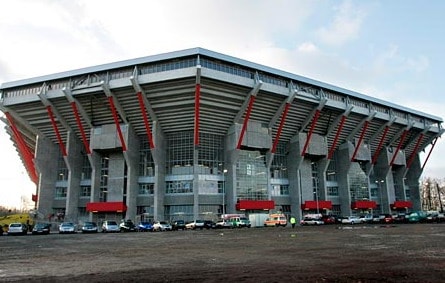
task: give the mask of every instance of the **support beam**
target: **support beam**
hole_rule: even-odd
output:
[[[406,167],[409,169],[414,159],[414,158],[418,152],[418,150],[423,139],[424,135],[422,132],[417,139],[417,141],[413,150],[408,160]]]
[[[253,107],[253,104],[255,100],[256,96],[252,95],[250,98],[248,107],[246,115],[244,119],[243,127],[242,128],[236,149],[237,147],[238,151],[241,147],[244,135],[247,128],[248,121],[250,117],[251,111]]]
[[[276,152],[276,148],[278,144],[281,134],[283,128],[286,120],[288,111],[293,101],[296,96],[297,92],[292,85],[290,89],[289,97],[282,103],[272,119],[269,124],[269,128],[271,129],[275,124],[279,116],[281,115],[281,119],[274,142],[272,147],[271,152],[274,153]]]
[[[355,145],[355,149],[353,155],[351,159],[351,162],[354,161],[359,148],[360,148],[362,142],[365,134],[367,130],[369,123],[369,122],[370,121],[366,120],[360,136],[359,139],[358,143]]]
[[[423,171],[424,168],[427,162],[428,161],[431,154],[436,144],[439,137],[439,136],[435,138],[432,144],[432,147],[431,147],[429,152],[422,166],[421,170]]]
[[[250,102],[252,96],[256,96],[261,87],[262,83],[262,81],[261,80],[257,80],[253,88],[249,93],[246,98],[246,99],[240,109],[233,121],[235,123],[239,123],[242,118],[244,113]]]
[[[377,148],[372,158],[372,164],[375,164],[377,161],[379,155],[383,146],[384,141],[389,130],[389,126],[387,125],[386,125],[383,133],[381,137]]]
[[[93,125],[90,118],[87,113],[83,107],[73,96],[70,90],[63,88],[62,91],[65,95],[68,101],[71,103],[75,102],[76,103],[76,107],[79,113],[83,120],[88,126],[89,128],[93,128]]]
[[[331,159],[333,155],[337,145],[339,137],[342,131],[344,124],[346,120],[346,115],[342,115],[341,118],[340,124],[337,130],[333,143],[330,148],[328,154],[327,159]]]
[[[309,144],[312,136],[313,131],[318,120],[321,110],[317,109],[316,108],[315,115],[313,118],[311,126],[309,131],[307,135],[306,141],[302,153],[301,151],[301,156],[303,156],[305,155]]]
[[[145,106],[142,92],[138,92],[137,94],[141,111],[143,118],[144,123],[146,130],[148,141],[149,141],[150,149],[154,149],[155,147],[152,134],[151,131],[150,126],[147,115]]]
[[[118,100],[115,96],[111,91],[108,84],[106,84],[103,80],[102,83],[102,88],[107,97],[112,97],[114,98],[113,101],[115,112],[119,113],[119,115],[122,120],[125,124],[128,124],[128,120],[127,119],[124,111]]]
[[[409,131],[410,130],[404,130],[404,131],[400,139],[396,150],[393,154],[393,156],[390,162],[389,166],[392,166],[398,154],[398,153],[400,150],[405,138],[406,138],[406,136]]]
[[[334,130],[337,125],[345,118],[342,117],[348,117],[352,110],[354,106],[352,105],[348,105],[346,109],[342,115],[338,116],[334,122],[330,125],[326,133],[326,136],[329,136]],[[337,131],[338,133],[338,130]]]
[[[123,152],[125,152],[127,150],[126,145],[122,132],[118,118],[114,103],[113,98],[113,96],[109,96],[108,98],[111,110],[118,134],[122,147]]]
[[[288,111],[290,107],[291,103],[286,103],[284,111],[282,114],[280,123],[279,127],[277,131],[277,134],[274,141],[271,152],[274,153],[276,152],[276,148],[280,138],[282,130],[284,126],[285,121],[287,116]]]
[[[67,155],[67,153],[66,148],[62,139],[56,122],[52,111],[52,108],[49,104],[46,108],[48,113],[48,115],[51,121],[54,131],[56,135],[57,141],[58,139],[59,146],[62,152],[62,154],[65,158]]]
[[[316,114],[318,112],[320,113],[322,109],[328,101],[327,98],[323,97],[320,101],[318,106],[308,115],[306,119],[302,124],[299,133],[303,132]]]
[[[195,99],[194,128],[194,146],[197,147],[199,146],[199,132],[200,112],[200,96],[201,86],[200,82],[201,72],[201,66],[197,65],[196,76],[195,95]]]
[[[77,104],[74,100],[71,104],[72,109],[75,116],[76,122],[78,126],[86,152],[89,156],[91,153],[91,152],[88,140],[86,136],[86,134],[81,121],[79,113],[77,108]]]
[[[34,161],[34,155],[26,144],[26,143],[20,133],[20,132],[16,126],[14,120],[9,112],[5,112],[5,115],[14,134],[15,140],[17,144],[18,148],[20,152],[24,158],[25,166],[26,167],[30,177],[33,182],[37,185],[39,181],[39,179],[37,175],[35,166]]]

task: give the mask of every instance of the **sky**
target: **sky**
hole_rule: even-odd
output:
[[[445,66],[445,38],[443,28],[445,24],[445,0],[399,0],[276,0],[272,1],[260,0],[172,0],[125,0],[6,0],[0,2],[0,40],[0,83],[13,81],[162,53],[196,47],[200,47],[317,80],[424,112],[445,119],[445,90],[443,66]],[[31,182],[17,153],[4,129],[4,123],[0,121],[0,206],[23,208],[31,204],[31,195],[37,187]],[[442,137],[437,143],[422,176],[439,179],[445,178],[445,163],[441,161],[445,153],[445,145]],[[430,148],[420,155],[423,161]]]

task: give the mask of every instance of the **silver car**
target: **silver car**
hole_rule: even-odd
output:
[[[28,230],[27,225],[20,223],[12,223],[9,225],[8,234],[9,235],[26,235]]]
[[[112,220],[107,220],[103,222],[102,227],[102,233],[120,232],[120,228],[117,222]]]
[[[156,221],[153,225],[153,231],[172,231],[172,227],[168,222],[164,221]]]
[[[76,228],[74,224],[75,223],[67,222],[62,222],[59,226],[59,232],[60,234],[69,233],[71,234],[76,232]]]

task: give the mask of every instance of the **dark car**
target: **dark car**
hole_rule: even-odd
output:
[[[138,224],[137,229],[140,232],[153,232],[153,226],[152,222],[144,221],[142,221]]]
[[[178,230],[185,230],[186,226],[185,228],[185,221],[183,220],[177,220],[172,223],[172,229],[177,231]]]
[[[214,221],[206,220],[204,222],[204,228],[209,229],[215,229],[216,227],[216,223]]]
[[[98,227],[96,223],[94,222],[85,222],[82,227],[81,229],[82,233],[97,233],[98,231]]]
[[[336,218],[334,216],[330,215],[323,215],[321,218],[321,219],[324,223],[325,224],[335,224],[336,222]]]
[[[127,219],[129,220],[124,220],[120,223],[119,227],[121,232],[133,232],[137,231],[136,226],[132,221],[133,220]]]
[[[50,234],[51,224],[47,223],[38,223],[36,224],[35,224],[32,230],[32,234],[34,235],[41,234]]]
[[[390,214],[382,214],[380,217],[380,223],[387,224],[389,224],[394,223],[394,219],[392,215]]]

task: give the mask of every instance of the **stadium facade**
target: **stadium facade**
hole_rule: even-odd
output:
[[[0,110],[6,114],[2,118],[31,179],[36,183],[36,193],[33,197],[39,216],[56,216],[75,221],[147,217],[158,220],[216,218],[225,213],[263,213],[278,211],[301,218],[304,214],[317,212],[346,215],[417,210],[421,207],[419,179],[437,140],[443,132],[441,118],[368,96],[310,79],[201,48],[183,50],[1,84]],[[426,156],[422,162],[419,155],[423,150]]]

